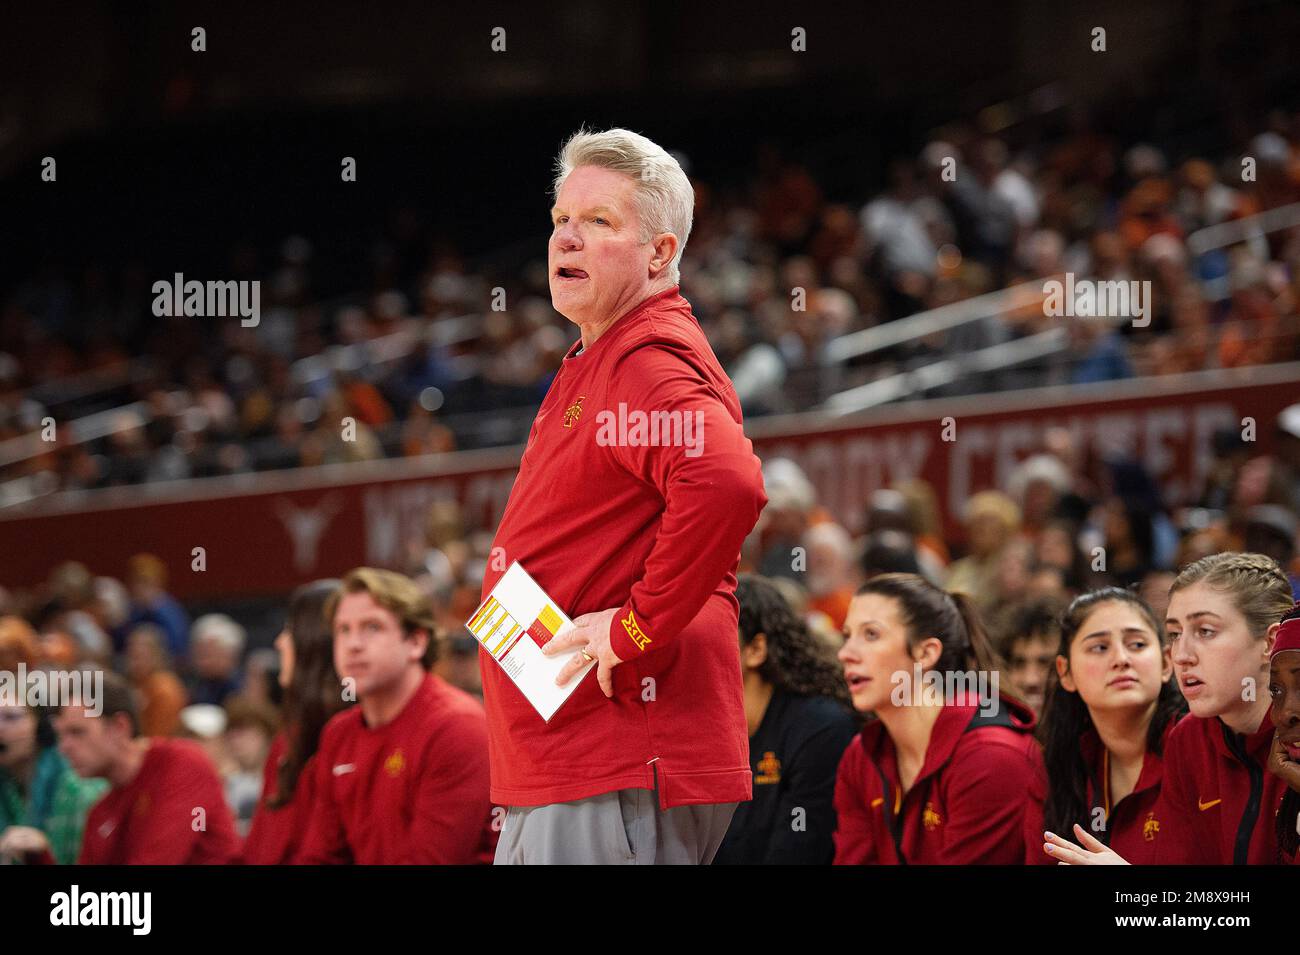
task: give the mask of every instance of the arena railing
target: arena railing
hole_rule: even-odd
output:
[[[964,375],[1007,368],[1048,357],[1068,347],[1067,336],[1049,331],[956,357],[938,359],[934,363],[841,391],[827,399],[822,407],[835,414],[847,414],[956,382]],[[834,365],[980,321],[995,319],[1044,298],[1041,282],[1027,282],[935,308],[892,322],[840,336],[827,344],[827,359]],[[1207,227],[1190,234],[1185,242],[1190,253],[1195,257],[1236,244],[1262,241],[1265,235],[1300,226],[1300,202]],[[1207,300],[1219,300],[1224,295],[1211,283],[1201,283]]]
[[[299,359],[290,367],[290,376],[299,384],[306,385],[330,376],[337,371],[351,371],[397,361],[407,356],[417,345],[427,342],[446,347],[474,339],[482,325],[483,315],[473,314],[431,320],[413,316],[411,321],[428,323],[422,329],[405,329],[363,342],[328,347],[322,354]],[[150,423],[153,418],[150,408],[142,401],[91,412],[62,422],[67,435],[62,446],[82,444]],[[128,386],[148,373],[145,363],[135,362],[127,366],[104,372],[90,372],[68,377],[33,388],[33,394],[58,395],[61,403],[75,396],[83,398]],[[50,446],[42,440],[38,431],[0,442],[0,470],[48,452]]]

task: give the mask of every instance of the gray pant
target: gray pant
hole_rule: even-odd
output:
[[[658,791],[639,789],[624,789],[580,800],[533,807],[508,807],[493,863],[498,864],[628,864],[637,865],[710,864],[727,830],[738,803],[679,806],[665,811],[658,808]]]

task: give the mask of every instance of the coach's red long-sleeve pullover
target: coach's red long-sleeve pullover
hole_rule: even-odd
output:
[[[571,617],[618,607],[611,629],[612,648],[625,662],[613,670],[614,697],[607,700],[591,672],[547,725],[485,650],[479,656],[490,729],[492,796],[496,803],[526,806],[574,800],[624,788],[654,788],[657,774],[661,807],[747,800],[752,792],[739,664],[735,575],[741,545],[765,503],[760,465],[743,430],[739,400],[684,299],[675,286],[635,306],[581,353],[577,342],[566,355],[532,426],[483,585],[484,598],[510,564],[517,560]]]

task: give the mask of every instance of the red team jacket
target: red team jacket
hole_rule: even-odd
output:
[[[1109,768],[1107,752],[1095,730],[1091,728],[1080,737],[1079,747],[1087,772],[1086,800],[1089,807],[1102,807],[1107,810],[1104,832],[1088,831],[1132,864],[1148,864],[1154,861],[1156,837],[1162,831],[1157,810],[1165,769],[1164,756],[1148,750],[1133,791],[1113,806],[1109,798]],[[1027,864],[1056,865],[1057,861],[1043,851],[1044,827],[1042,812],[1027,815],[1025,842]],[[1046,801],[1046,776],[1040,773],[1035,784],[1035,803],[1040,804]],[[1176,722],[1172,720],[1164,731],[1161,752],[1166,754]],[[1057,834],[1072,841],[1077,841],[1071,829]]]
[[[946,705],[935,723],[923,765],[907,794],[902,796],[894,746],[882,723],[871,722],[850,745],[841,760],[835,790],[835,864],[1020,864],[1024,862],[1026,817],[1042,810],[1033,801],[1033,781],[1042,770],[1041,750],[1031,734],[1036,717],[1026,706],[1004,697],[998,725],[982,725],[977,705]],[[900,860],[895,841],[895,832],[904,858]]]
[[[200,744],[187,740],[155,738],[151,742],[136,777],[124,786],[111,788],[91,809],[87,816],[79,862],[83,865],[165,865],[228,864],[239,860],[240,843],[218,774]]]
[[[360,705],[336,715],[327,723],[315,758],[315,802],[303,844],[293,861],[302,864],[354,863],[387,865],[491,863],[497,838],[488,794],[487,729],[482,707],[477,700],[431,673],[395,720],[374,730],[366,726]]]
[[[315,800],[316,764],[315,754],[306,762],[299,776],[290,802],[274,809],[266,807],[266,801],[277,789],[279,765],[286,755],[288,741],[283,731],[274,738],[264,768],[262,795],[244,845],[243,862],[250,865],[272,865],[289,864],[296,854],[303,839]]]
[[[1165,753],[1166,767],[1161,797],[1154,812],[1159,825],[1153,861],[1158,864],[1276,864],[1279,860],[1275,828],[1276,816],[1286,787],[1282,780],[1267,770],[1267,757],[1275,729],[1267,711],[1257,731],[1243,737],[1233,733],[1218,718],[1204,719],[1189,715],[1183,718],[1169,737]]]
[[[575,800],[625,788],[660,788],[660,807],[748,800],[751,793],[747,725],[743,709],[734,590],[740,547],[766,501],[759,463],[743,431],[740,401],[676,286],[651,297],[620,318],[581,355],[576,342],[562,362],[530,430],[520,469],[494,542],[505,561],[491,563],[481,591],[485,598],[509,564],[517,561],[571,617],[618,607],[610,632],[614,650],[624,662],[613,671],[614,699],[606,699],[591,671],[547,725],[485,650],[479,656],[490,730],[492,799],[500,804],[527,806]],[[677,412],[677,431],[648,430],[643,419],[656,413],[661,423]]]

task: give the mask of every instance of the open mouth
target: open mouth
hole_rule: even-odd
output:
[[[857,675],[851,675],[846,678],[851,692],[853,692],[864,687],[871,681],[869,677]]]
[[[1181,688],[1184,696],[1195,695],[1199,694],[1205,687],[1205,683],[1197,677],[1190,675],[1185,675],[1180,679]]]
[[[588,274],[583,270],[575,268],[565,267],[559,267],[556,272],[557,278],[568,280],[583,280],[588,278]]]
[[[1300,740],[1294,741],[1290,741],[1282,740],[1281,743],[1289,759],[1294,762],[1300,762]]]

